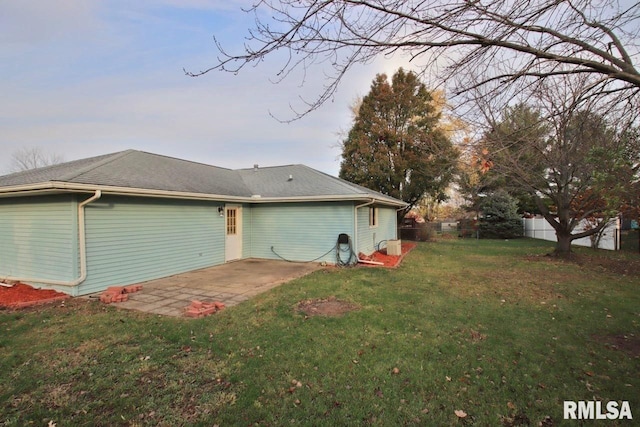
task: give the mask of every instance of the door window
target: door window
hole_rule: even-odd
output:
[[[237,235],[237,208],[228,208],[226,211],[226,235]]]

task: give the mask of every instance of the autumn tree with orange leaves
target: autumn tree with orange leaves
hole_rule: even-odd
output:
[[[342,158],[339,177],[406,202],[409,206],[398,214],[400,219],[426,195],[439,200],[446,198],[445,191],[455,174],[459,153],[441,126],[439,113],[433,104],[432,94],[414,72],[407,72],[400,68],[390,79],[384,74],[378,74],[372,83],[370,91],[363,99],[356,111],[352,126],[342,144]]]

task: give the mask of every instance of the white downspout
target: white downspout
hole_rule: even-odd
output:
[[[358,243],[358,220],[357,213],[359,208],[369,206],[376,202],[372,198],[372,200],[363,204],[355,206],[354,211],[354,245],[356,253],[357,262],[360,263],[378,265],[384,265],[384,263],[373,261],[363,260],[359,258]]]
[[[96,190],[94,195],[78,204],[78,232],[80,259],[80,276],[76,279],[72,281],[66,281],[50,279],[23,277],[16,277],[10,276],[2,277],[2,280],[8,280],[13,281],[39,283],[73,287],[79,285],[86,279],[87,275],[86,239],[85,220],[85,212],[84,207],[90,203],[100,198],[102,194],[100,190]]]

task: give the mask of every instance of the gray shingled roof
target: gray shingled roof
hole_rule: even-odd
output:
[[[256,195],[269,198],[304,197],[316,197],[341,195],[346,196],[351,195],[355,197],[366,195],[374,196],[381,199],[387,199],[391,202],[398,202],[398,200],[366,188],[326,174],[306,166],[298,164],[299,165],[291,165],[253,169],[240,169],[238,172],[249,189]]]
[[[113,187],[171,192],[250,198],[254,200],[262,199],[311,198],[336,197],[357,199],[365,197],[371,197],[383,202],[399,205],[401,201],[323,173],[303,165],[292,165],[273,167],[232,170],[135,150],[129,150],[121,152],[73,161],[60,164],[12,174],[0,177],[0,193],[4,191],[15,191],[15,187],[35,186],[61,182],[66,184],[102,187]]]

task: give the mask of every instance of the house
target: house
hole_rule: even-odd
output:
[[[397,238],[396,211],[407,206],[404,202],[323,173],[303,165],[293,165],[232,170],[134,150],[119,152],[12,174],[0,177],[0,280],[14,280],[65,292],[74,296],[90,294],[114,285],[126,285],[247,258],[280,259],[333,263],[356,260],[351,254],[371,254],[379,242]]]

